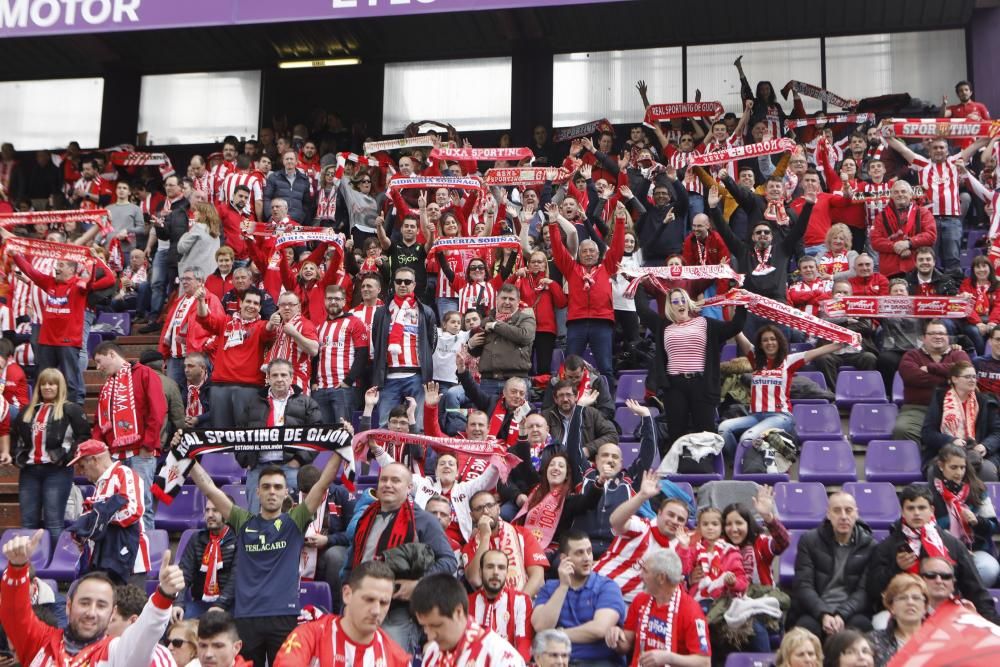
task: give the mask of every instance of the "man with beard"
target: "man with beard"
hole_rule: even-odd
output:
[[[565,448],[568,444],[570,424],[578,403],[577,385],[569,380],[562,380],[555,385],[554,393],[555,405],[544,413],[553,440]],[[582,411],[582,443],[587,459],[592,459],[601,446],[608,443],[618,443],[619,435],[613,423],[603,417],[597,409],[589,405],[584,405]]]
[[[482,585],[482,556],[489,550],[501,550],[509,559],[509,587],[533,596],[543,584],[545,570],[548,566],[548,561],[537,539],[524,526],[514,526],[500,518],[499,503],[491,491],[481,491],[473,495],[469,503],[470,513],[476,529],[462,551],[462,563],[464,567],[466,580],[473,588]]]
[[[558,580],[548,580],[535,598],[536,606],[531,619],[535,632],[560,627],[573,642],[571,662],[582,667],[617,664],[616,654],[605,643],[605,634],[625,616],[626,606],[618,585],[606,576],[594,572],[594,558],[590,540],[586,533],[572,529],[564,535],[559,545],[560,559],[558,570]]]
[[[483,580],[482,587],[469,595],[469,615],[472,620],[484,628],[495,632],[516,648],[526,662],[530,660],[530,653],[533,630],[531,599],[524,593],[507,587],[508,557],[504,552],[497,550],[489,550],[483,555],[481,568]]]
[[[204,515],[205,529],[198,530],[190,539],[180,561],[180,565],[190,592],[190,600],[175,602],[172,614],[173,620],[178,621],[184,618],[197,618],[210,609],[232,611],[236,586],[233,571],[236,547],[236,535],[224,522],[221,513],[211,499],[206,499]]]
[[[328,614],[299,626],[288,636],[274,663],[274,667],[299,667],[312,662],[320,667],[332,667],[337,664],[352,665],[379,665],[383,667],[408,667],[411,657],[380,627],[388,612],[393,596],[394,575],[390,567],[381,561],[364,562],[352,571],[350,578],[343,587],[344,610],[342,615]]]
[[[350,419],[353,413],[361,403],[359,386],[367,368],[369,359],[369,332],[363,321],[344,310],[347,300],[347,295],[343,287],[336,285],[328,285],[325,290],[325,305],[327,319],[316,328],[319,350],[317,359],[313,397],[319,405],[326,423],[338,423],[343,419]]]
[[[158,640],[166,629],[170,616],[170,607],[184,586],[183,574],[177,566],[170,564],[170,550],[165,552],[156,589],[134,624],[126,628],[120,637],[112,638],[106,634],[115,605],[115,588],[104,573],[90,573],[72,583],[67,596],[68,627],[64,630],[50,627],[37,618],[31,607],[29,570],[31,557],[37,549],[44,531],[40,529],[30,536],[18,536],[4,545],[3,554],[8,563],[0,583],[0,595],[4,599],[0,609],[0,620],[17,660],[23,665],[99,664],[120,667],[150,667]]]

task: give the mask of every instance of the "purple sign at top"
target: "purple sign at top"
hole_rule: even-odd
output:
[[[226,25],[340,19],[383,16],[403,16],[433,13],[539,7],[624,1],[620,0],[279,0],[100,0],[0,0],[0,37],[38,36],[119,31],[201,27]]]

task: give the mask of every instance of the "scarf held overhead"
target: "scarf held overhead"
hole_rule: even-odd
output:
[[[717,306],[742,305],[750,312],[764,318],[790,327],[821,339],[847,344],[856,347],[861,345],[861,334],[821,319],[788,305],[742,289],[733,289],[726,294],[706,299],[701,307]]]
[[[647,107],[642,124],[653,129],[661,121],[670,119],[696,117],[712,119],[720,117],[724,114],[723,104],[717,101],[709,102],[672,103],[662,104],[654,104]]]
[[[482,185],[478,179],[474,178],[432,176],[430,177],[418,177],[396,178],[389,182],[390,189],[400,190],[413,189],[434,189],[441,188],[456,189],[468,191],[482,190]]]
[[[395,150],[418,147],[434,147],[434,142],[431,136],[418,136],[391,140],[365,142],[363,147],[366,155],[370,155],[377,152]]]
[[[743,285],[744,276],[734,271],[731,266],[724,264],[717,265],[693,266],[641,267],[622,267],[620,274],[631,280],[623,295],[629,298],[634,297],[638,287],[644,280],[649,279],[660,291],[667,293],[671,287],[666,283],[671,281],[688,280],[717,280],[728,279],[736,281],[738,285]]]
[[[83,223],[93,223],[98,225],[102,233],[108,234],[113,230],[110,215],[107,209],[103,208],[66,211],[39,211],[0,213],[0,227],[8,227],[39,224],[58,225],[70,222]]]
[[[688,164],[702,166],[727,163],[748,158],[781,153],[793,150],[796,145],[793,139],[786,138],[779,138],[752,144],[728,147],[720,150],[697,155],[689,159]]]
[[[965,318],[971,315],[974,302],[968,295],[951,297],[943,296],[843,296],[822,302],[822,307],[828,317],[925,318]]]
[[[571,175],[568,169],[561,168],[522,167],[524,168],[497,168],[489,169],[484,176],[484,183],[490,186],[494,185],[503,186],[523,186],[542,185],[549,181],[558,184],[566,183]]]
[[[1000,130],[1000,120],[990,120],[976,121],[965,118],[891,118],[883,120],[880,129],[883,136],[890,137],[919,139],[930,138],[961,139],[974,139],[995,136]]]
[[[841,97],[823,88],[811,84],[805,83],[795,80],[790,80],[781,90],[782,98],[787,99],[789,91],[794,91],[800,94],[846,109],[851,109],[857,106],[858,101]]]
[[[555,129],[553,136],[553,142],[562,142],[584,137],[590,136],[600,131],[609,131],[613,133],[613,125],[606,119],[601,119],[585,123],[570,127]]]
[[[5,242],[5,246],[10,248],[12,252],[31,258],[42,258],[75,262],[86,276],[92,275],[94,263],[94,257],[84,246],[17,237],[11,237]]]
[[[534,155],[530,148],[522,147],[490,148],[475,148],[439,147],[432,150],[430,154],[431,159],[451,161],[468,161],[472,162],[485,161],[518,161],[526,159],[534,159]]]
[[[130,167],[141,166],[157,166],[160,172],[161,178],[166,178],[175,173],[175,171],[168,156],[164,153],[160,152],[153,153],[149,152],[138,152],[130,150],[110,152],[110,162],[116,166]]]
[[[876,116],[872,113],[857,113],[855,114],[840,114],[832,116],[819,116],[807,118],[795,119],[790,119],[785,121],[786,129],[793,129],[810,126],[821,125],[854,124],[873,123]]]

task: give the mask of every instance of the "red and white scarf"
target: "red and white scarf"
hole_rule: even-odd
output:
[[[700,566],[704,575],[692,588],[690,592],[696,600],[713,599],[718,598],[725,588],[724,579],[726,572],[723,568],[723,555],[736,548],[723,540],[718,540],[711,544],[704,539],[695,545],[695,565]]]
[[[842,343],[860,348],[861,342],[860,334],[847,329],[804,312],[794,307],[742,289],[733,289],[726,294],[708,298],[703,302],[702,307],[717,306],[744,306],[752,313],[764,318],[790,327],[821,339]]]
[[[505,445],[493,439],[482,441],[469,440],[460,438],[434,437],[410,433],[401,433],[379,429],[360,433],[354,436],[352,444],[356,460],[363,460],[368,449],[368,440],[373,439],[381,445],[388,444],[404,445],[413,444],[431,448],[440,454],[446,453],[457,456],[460,470],[466,460],[472,458],[483,460],[494,466],[500,474],[500,479],[505,482],[510,471],[522,462],[520,458],[510,453]]]
[[[185,412],[185,416],[195,419],[205,413],[200,398],[200,393],[203,382],[197,385],[187,384],[187,403]]]
[[[521,167],[519,168],[496,168],[490,169],[485,173],[483,180],[485,185],[514,186],[527,186],[542,185],[550,181],[555,184],[562,184],[568,182],[571,173],[566,168]]]
[[[126,361],[115,375],[107,379],[100,392],[97,414],[97,426],[103,434],[111,433],[111,450],[120,449],[139,441],[141,437],[139,431],[131,364]]]
[[[436,239],[433,246],[435,251],[440,250],[456,251],[463,250],[477,250],[485,248],[508,248],[520,251],[521,247],[520,243],[516,236],[510,235],[502,236],[474,237],[451,237]]]
[[[820,125],[855,124],[870,123],[874,122],[876,116],[872,113],[858,113],[854,114],[841,114],[833,116],[819,116],[797,119],[789,119],[784,122],[787,130],[810,126]]]
[[[882,121],[880,128],[881,134],[886,137],[910,138],[915,139],[919,138],[974,139],[995,136],[1000,130],[1000,120],[986,120],[976,121],[965,118],[890,118]]]
[[[223,567],[223,562],[221,544],[223,539],[230,529],[225,524],[218,533],[208,532],[209,539],[202,556],[200,571],[205,573],[202,595],[202,602],[213,602],[219,599],[221,590],[217,576]]]
[[[158,166],[161,178],[166,178],[175,173],[175,171],[168,156],[164,153],[160,152],[155,153],[143,152],[115,151],[110,154],[110,162],[116,166],[122,166],[127,167],[153,165],[151,166]]]
[[[395,178],[389,182],[389,188],[395,190],[420,189],[436,189],[440,188],[457,189],[465,191],[479,191],[483,188],[481,182],[476,178],[433,176]]]
[[[365,142],[363,148],[366,155],[371,155],[376,152],[396,150],[418,147],[434,147],[434,140],[428,135],[420,136],[389,140]]]
[[[789,92],[793,90],[802,95],[823,101],[838,107],[845,109],[851,109],[859,105],[857,100],[844,98],[817,86],[795,80],[789,80],[781,90],[782,98],[787,99]]]
[[[643,125],[654,129],[661,121],[670,119],[696,117],[714,119],[721,117],[724,113],[723,105],[717,101],[709,102],[672,103],[662,104],[654,104],[647,107],[643,121]]]
[[[265,367],[274,360],[281,359],[295,363],[296,357],[299,353],[298,345],[294,339],[284,331],[284,325],[291,325],[301,333],[302,329],[303,318],[301,314],[294,317],[283,325],[267,354],[264,361],[263,367]]]
[[[655,598],[651,595],[639,614],[638,635],[636,639],[636,647],[640,652],[648,650],[658,650],[674,651],[674,632],[676,616],[679,610],[681,595],[681,590],[678,585],[667,604],[667,616],[664,622],[656,625],[662,629],[663,638],[650,636],[651,627],[650,620],[651,611],[656,602]]]
[[[591,377],[588,366],[584,366],[582,375],[577,387],[577,401],[591,388]],[[561,364],[558,373],[559,380],[566,380],[566,373],[565,364]]]
[[[60,211],[39,211],[0,213],[0,226],[5,228],[22,225],[33,225],[37,224],[60,225],[69,222],[98,224],[101,233],[108,234],[113,232],[109,210],[103,208]]]
[[[772,251],[772,246],[768,245],[763,253],[761,251],[758,247],[754,246],[753,251],[757,261],[756,265],[752,272],[752,275],[759,276],[769,274],[777,268],[769,264]]]
[[[622,267],[620,273],[631,281],[624,292],[624,296],[628,298],[634,297],[639,284],[646,280],[650,281],[656,288],[665,293],[669,291],[670,287],[667,283],[671,281],[688,280],[735,280],[739,286],[743,284],[744,276],[736,272],[727,264],[711,265],[674,266],[658,267]]]
[[[491,436],[497,437],[502,427],[504,420],[507,415],[507,410],[503,397],[498,401],[490,417],[489,432]],[[509,421],[507,436],[505,442],[510,446],[516,443],[519,433],[519,426],[520,422],[523,417],[524,411],[520,409],[515,409]]]
[[[519,518],[524,517],[524,526],[535,538],[544,550],[552,543],[561,517],[567,494],[563,489],[552,489],[540,501],[530,508],[527,501],[515,517],[513,522],[517,522]]]
[[[276,239],[274,249],[278,252],[286,247],[303,245],[314,242],[332,244],[342,252],[342,241],[331,227],[301,227],[297,226],[285,229]]]
[[[787,225],[789,222],[789,217],[783,201],[766,200],[766,207],[763,214],[764,219],[780,225]]]
[[[41,403],[38,407],[33,419],[31,428],[32,438],[32,464],[52,463],[47,454],[46,441],[48,421],[53,408],[52,403]]]
[[[192,296],[181,296],[174,313],[173,317],[169,323],[164,339],[170,349],[171,358],[182,357],[187,354],[186,340],[186,321],[191,309],[196,304],[196,299]]]
[[[244,320],[238,312],[233,314],[229,322],[227,322],[224,332],[224,349],[228,349],[243,344],[247,338],[248,332],[248,325],[252,324],[260,319],[259,316],[250,320]]]
[[[19,254],[32,259],[50,259],[74,262],[78,265],[78,274],[81,281],[86,282],[93,273],[94,258],[84,246],[16,237],[10,237],[4,243],[4,247],[10,249],[11,254]]]
[[[925,318],[965,318],[972,314],[973,308],[973,301],[968,293],[958,296],[842,296],[823,302],[822,307],[828,317]]]
[[[579,138],[592,136],[599,131],[613,131],[613,127],[607,119],[601,119],[565,128],[556,129],[553,134],[553,142],[561,142]]]
[[[397,355],[402,354],[403,350],[405,327],[405,323],[411,319],[410,312],[416,309],[416,299],[412,294],[405,297],[394,296],[393,301],[396,307],[395,312],[392,316],[388,338],[388,353]]]
[[[727,163],[736,160],[787,152],[796,147],[794,140],[787,138],[779,138],[751,144],[732,146],[715,151],[696,155],[688,160],[688,166],[702,166]]]
[[[318,547],[303,546],[299,569],[301,578],[305,580],[311,580],[315,579],[318,562]],[[304,534],[306,538],[323,534],[324,521],[326,516],[329,492],[325,492],[320,504],[309,523]],[[303,504],[307,494],[299,491],[299,504]]]
[[[939,478],[934,478],[934,487],[943,500],[947,509],[950,521],[951,532],[957,536],[967,547],[972,544],[974,535],[971,527],[964,517],[964,510],[969,509],[968,500],[970,489],[967,483],[956,485]],[[948,487],[959,486],[958,491],[953,491]]]
[[[941,432],[955,438],[976,440],[976,423],[979,411],[979,404],[975,393],[971,393],[963,403],[954,388],[947,390],[944,396],[942,421],[940,428]]]
[[[471,162],[486,161],[520,161],[526,159],[535,159],[531,148],[523,147],[491,148],[463,148],[439,147],[433,149],[430,154],[431,159],[451,161],[467,161]]]
[[[905,538],[910,549],[917,557],[916,562],[909,568],[908,573],[919,574],[919,566],[921,558],[938,558],[954,564],[954,562],[942,541],[936,525],[932,520],[917,531],[910,527],[905,523],[901,523],[902,533]]]

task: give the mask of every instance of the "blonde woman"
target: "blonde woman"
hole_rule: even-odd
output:
[[[885,629],[872,632],[867,636],[873,647],[875,667],[884,667],[898,651],[920,628],[927,613],[928,592],[927,585],[921,577],[911,573],[900,573],[892,578],[882,595],[883,604],[890,613],[890,621]]]
[[[854,263],[859,253],[851,249],[852,235],[849,227],[841,222],[832,225],[826,235],[824,244],[826,251],[816,257],[820,271],[834,280],[846,280],[854,276]]]
[[[211,205],[203,202],[199,202],[192,205],[194,212],[194,222],[188,232],[181,236],[177,244],[177,249],[180,256],[178,266],[178,275],[183,275],[184,271],[191,267],[200,267],[206,276],[214,272],[217,268],[215,253],[220,249],[221,222],[216,209]]]
[[[67,399],[67,383],[59,369],[50,368],[39,372],[30,403],[18,416],[11,429],[12,452],[15,464],[20,468],[19,493],[22,527],[33,529],[43,527],[47,529],[54,543],[63,528],[65,508],[73,482],[73,468],[66,466],[76,453],[77,446],[90,437],[90,425],[80,405]]]
[[[168,630],[165,642],[170,653],[178,667],[201,667],[197,657],[198,635],[197,637],[198,621],[194,620],[185,620],[174,623]]]
[[[821,667],[823,663],[823,653],[820,641],[816,636],[804,628],[796,627],[786,633],[775,656],[775,667]]]

